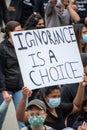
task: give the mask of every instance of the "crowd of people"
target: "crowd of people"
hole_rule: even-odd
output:
[[[87,130],[87,73],[87,0],[11,0],[8,7],[5,0],[0,0],[0,33],[3,33],[4,36],[0,42],[0,105],[4,101],[9,104],[13,100],[16,112],[17,121],[18,121],[19,130],[67,130],[65,129],[74,130]],[[11,32],[27,30],[56,27],[65,26],[68,25],[72,25],[74,30],[77,42],[78,49],[81,56],[84,72],[83,81],[79,83],[68,84],[49,86],[50,87],[45,86],[42,88],[34,90],[29,90],[28,86],[24,86],[24,84],[21,73],[19,65],[14,46],[11,35]],[[0,115],[0,130],[2,130],[2,126],[5,118],[8,107]]]

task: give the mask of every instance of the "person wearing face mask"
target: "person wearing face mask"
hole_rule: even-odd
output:
[[[40,14],[32,14],[27,20],[24,26],[25,31],[26,30],[35,29],[45,28],[45,25],[44,20]]]
[[[42,99],[45,103],[47,107],[47,116],[46,121],[45,123],[50,126],[58,130],[61,130],[65,128],[66,127],[65,124],[64,120],[67,116],[67,115],[75,112],[78,111],[78,107],[81,102],[80,102],[82,99],[81,100],[79,96],[82,96],[79,94],[83,94],[81,93],[79,93],[79,90],[81,86],[79,86],[78,92],[74,100],[73,103],[68,103],[70,104],[65,103],[61,103],[61,90],[59,86],[58,85],[54,86],[56,85],[52,86],[49,88],[50,87],[46,87],[39,90],[41,91],[37,93],[39,93],[37,96]],[[40,93],[40,96],[40,97],[39,96]],[[77,99],[79,98],[79,100]]]
[[[84,25],[82,29],[82,41],[81,39],[82,45],[82,52],[83,52],[87,53],[87,25]]]
[[[45,21],[46,27],[55,27],[68,25],[72,24],[71,22],[71,18],[74,22],[75,23],[76,23],[80,21],[80,18],[76,11],[73,7],[73,4],[75,0],[65,0],[67,1],[63,0],[49,0],[46,7],[45,12]]]
[[[67,115],[78,111],[82,102],[82,101],[84,97],[84,90],[87,83],[86,81],[85,83],[85,81],[84,79],[84,81],[79,84],[78,90],[75,98],[74,99],[73,103],[67,104],[68,103],[61,104],[61,92],[59,86],[57,85],[52,86],[40,89],[39,91],[38,89],[38,92],[36,96],[36,98],[41,100],[44,101],[45,104],[47,109],[47,116],[45,122],[46,125],[51,127],[57,130],[61,130],[65,128],[66,127],[65,124],[64,119]],[[25,111],[25,104],[26,98],[22,98],[22,99],[19,106],[18,105],[17,114],[17,119],[20,121],[27,122],[28,120],[28,116],[29,118],[27,111]],[[28,95],[28,92],[24,92],[27,93]],[[84,78],[85,79],[85,76]]]
[[[30,101],[27,107],[27,120],[29,124],[28,126],[21,129],[22,130],[56,130],[54,129],[53,128],[46,125],[44,125],[44,123],[46,119],[47,115],[46,110],[46,106],[44,102],[38,99],[34,99]],[[23,104],[23,100],[26,101],[27,95],[28,93],[28,96],[31,96],[32,91],[28,91],[30,90],[26,87],[23,87],[22,89],[23,95],[22,102]],[[20,102],[19,106],[20,106],[17,111],[20,111],[21,106],[22,107]],[[25,102],[24,103],[25,105]],[[23,111],[22,112],[23,114]]]
[[[77,42],[77,43],[80,53],[87,53],[87,25],[83,24],[75,24],[74,27],[75,34]]]

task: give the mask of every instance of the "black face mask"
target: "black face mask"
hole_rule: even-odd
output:
[[[45,28],[45,26],[38,26],[37,29],[41,29]]]

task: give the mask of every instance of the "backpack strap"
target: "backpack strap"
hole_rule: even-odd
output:
[[[50,127],[45,125],[45,130],[56,130],[54,128]]]

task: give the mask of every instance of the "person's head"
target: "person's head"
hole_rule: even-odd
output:
[[[60,98],[61,95],[60,88],[58,85],[53,85],[55,86],[46,87],[41,89],[41,93],[45,102],[48,107],[53,109],[59,106],[60,104],[61,99]]]
[[[69,0],[61,0],[61,2],[65,5],[67,5],[69,2]]]
[[[75,24],[74,27],[75,34],[78,46],[80,52],[87,52],[87,46],[86,48],[87,44],[87,26],[84,24]]]
[[[5,29],[5,33],[4,37],[5,39],[9,39],[11,35],[9,34],[12,32],[17,31],[21,31],[22,30],[21,25],[19,22],[15,21],[10,21],[6,24]]]
[[[28,116],[28,121],[32,127],[37,128],[41,127],[42,126],[43,126],[45,120],[47,115],[46,112],[46,106],[44,102],[38,99],[34,99],[30,101],[27,108]]]
[[[57,0],[56,7],[59,7],[64,6],[62,2],[60,1],[62,0]]]
[[[45,26],[44,21],[41,15],[37,14],[32,14],[27,20],[24,26],[25,31],[26,30],[33,29],[44,28]]]

